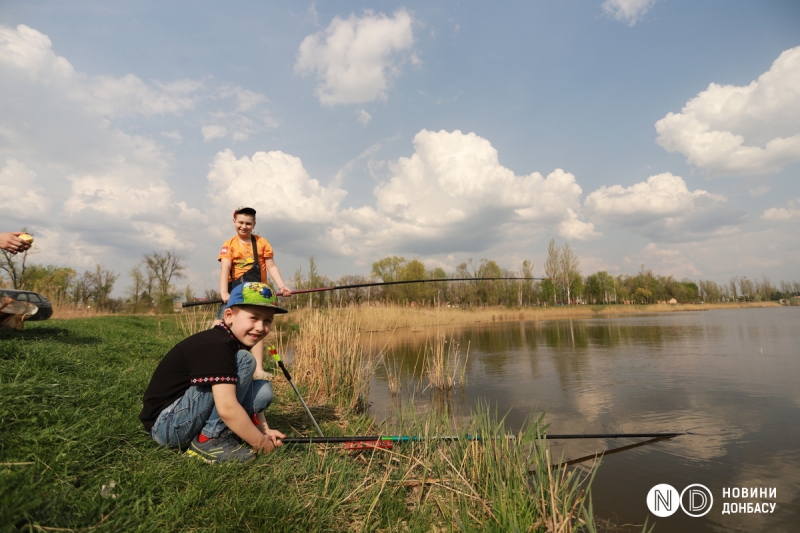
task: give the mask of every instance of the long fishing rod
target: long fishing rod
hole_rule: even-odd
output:
[[[566,466],[570,466],[591,460],[595,460],[601,456],[603,457],[635,448],[652,444],[671,438],[673,438],[670,436],[655,437],[639,442],[606,450],[577,458],[561,462],[553,466],[557,468]],[[533,474],[533,471],[528,472]]]
[[[517,277],[476,277],[472,278],[448,278],[426,279],[408,280],[381,282],[372,282],[368,283],[334,286],[295,290],[292,291],[292,295],[299,294],[348,289],[390,285],[395,285],[415,283],[448,282],[455,281],[484,281],[517,280],[540,281],[550,279],[551,278]],[[222,299],[209,300],[190,302],[182,302],[182,308],[204,305],[211,305],[223,303]],[[278,292],[277,296],[282,296]]]
[[[489,440],[478,435],[462,437],[456,436],[445,436],[427,437],[402,435],[386,436],[371,435],[367,436],[289,437],[281,439],[283,444],[318,444],[364,442],[419,442],[436,440],[448,442],[461,440],[474,441]],[[659,433],[613,433],[591,434],[543,434],[536,439],[545,438],[551,440],[597,439],[626,438],[669,438],[691,434],[687,432],[679,432],[669,433],[663,432]],[[506,435],[510,439],[514,439],[514,435]]]

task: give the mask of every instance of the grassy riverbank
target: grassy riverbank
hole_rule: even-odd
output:
[[[142,393],[155,366],[166,351],[185,335],[187,324],[170,317],[112,316],[27,324],[23,331],[0,331],[0,417],[4,438],[0,440],[0,531],[515,531],[556,531],[595,530],[590,510],[584,509],[588,480],[570,471],[551,468],[553,460],[535,438],[542,429],[534,420],[514,440],[490,438],[480,443],[464,441],[449,444],[433,441],[398,446],[389,451],[348,452],[339,447],[284,447],[247,465],[208,465],[154,445],[141,429],[138,418]],[[428,412],[423,419],[401,415],[393,428],[378,428],[354,410],[358,386],[347,387],[344,401],[326,378],[323,365],[309,366],[298,379],[317,401],[311,408],[326,434],[336,435],[375,432],[432,435],[452,432],[447,417]],[[276,378],[276,403],[266,412],[270,424],[290,435],[311,434],[308,421],[286,382]],[[491,437],[505,433],[495,414],[484,408],[472,418],[472,426],[457,430]],[[332,356],[341,356],[326,324],[319,324],[312,345]],[[358,372],[347,366],[338,368],[340,382],[358,378]]]

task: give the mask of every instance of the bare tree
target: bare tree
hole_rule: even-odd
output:
[[[738,290],[737,288],[739,283],[739,279],[736,275],[730,278],[728,285],[730,292],[731,299],[734,301],[738,301]]]
[[[95,270],[85,272],[83,276],[86,280],[89,296],[98,308],[105,309],[108,307],[109,297],[115,283],[119,275],[112,271],[104,269],[101,265],[97,264]]]
[[[557,288],[562,277],[561,272],[562,261],[561,263],[561,249],[555,244],[555,239],[551,239],[548,245],[548,255],[544,265],[545,277],[550,279]],[[556,296],[555,293],[553,296],[555,305]]]
[[[566,303],[571,304],[571,293],[581,279],[580,262],[574,252],[566,242],[562,247],[560,255],[560,261],[561,265],[560,270],[564,288],[566,295]]]
[[[527,280],[522,282],[521,288],[519,292],[519,297],[518,304],[521,308],[522,304],[530,305],[534,289],[532,280]],[[524,260],[522,264],[522,272],[520,277],[527,278],[533,278],[534,263],[528,260]]]
[[[744,276],[739,279],[739,289],[742,296],[746,301],[753,301],[754,286],[753,282]]]
[[[173,251],[168,251],[161,254],[155,251],[151,254],[145,254],[143,264],[151,280],[154,280],[157,284],[157,289],[158,301],[162,311],[166,311],[170,309],[174,298],[173,291],[172,280],[178,278],[184,277],[185,266],[182,262],[184,258]]]
[[[340,301],[342,301],[346,304],[351,302],[359,306],[366,297],[368,292],[366,287],[362,287],[358,288],[339,290]],[[368,283],[367,277],[363,275],[347,275],[339,277],[338,282],[338,286],[364,284]]]
[[[147,286],[147,282],[145,276],[141,270],[139,264],[131,269],[130,274],[132,283],[128,288],[129,301],[132,306],[132,312],[136,313],[143,299],[143,296],[147,296],[145,290]]]

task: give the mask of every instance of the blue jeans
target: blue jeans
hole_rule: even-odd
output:
[[[207,437],[216,439],[226,428],[215,407],[211,385],[190,386],[183,395],[160,413],[150,432],[151,437],[160,445],[185,449],[200,432]],[[249,351],[239,350],[236,355],[238,380],[236,386],[237,400],[250,416],[264,411],[273,400],[273,390],[270,382],[261,380],[253,381],[253,375],[256,365],[255,360]]]

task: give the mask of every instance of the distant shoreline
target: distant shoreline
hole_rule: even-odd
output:
[[[601,316],[609,317],[614,316],[677,312],[702,311],[722,309],[768,308],[783,307],[777,302],[761,302],[705,304],[594,305],[580,305],[537,307],[472,307],[468,308],[446,307],[416,307],[393,305],[378,305],[324,309],[325,312],[351,314],[358,320],[364,332],[385,332],[400,329],[416,329],[437,326],[449,326],[499,322],[551,320],[582,318]],[[308,309],[294,310],[276,323],[286,325],[298,322],[301,316],[312,311]],[[318,308],[312,312],[320,312]]]

